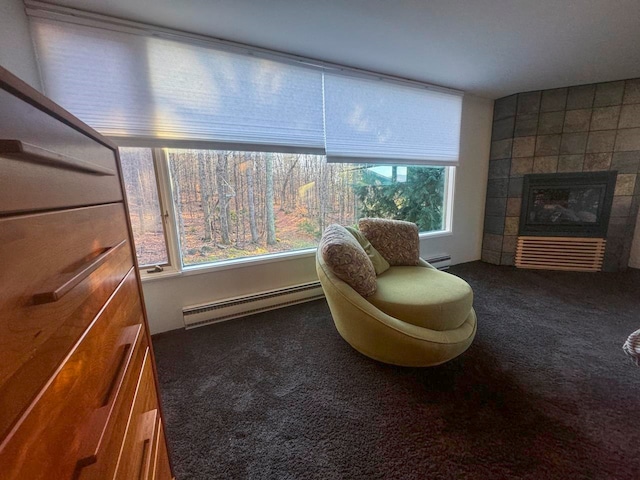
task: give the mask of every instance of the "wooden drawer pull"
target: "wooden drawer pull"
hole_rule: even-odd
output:
[[[80,449],[79,459],[76,466],[76,477],[82,468],[95,463],[111,417],[119,394],[123,387],[126,373],[133,359],[135,348],[143,326],[139,324],[125,328],[121,337],[120,347],[114,358],[114,367],[111,371],[116,373],[108,385],[101,406],[94,411],[86,427],[87,433]]]
[[[152,462],[151,453],[152,453],[153,441],[155,437],[155,431],[157,423],[158,410],[154,409],[143,414],[141,420],[141,435],[143,443],[143,449],[138,477],[138,480],[145,480],[149,478],[150,470]]]
[[[34,304],[42,304],[55,302],[59,300],[85,279],[105,262],[114,252],[127,243],[126,239],[116,245],[101,250],[99,254],[72,272],[61,275],[50,283],[55,284],[51,287],[45,287],[42,292],[36,293],[32,298]]]
[[[100,176],[115,176],[116,172],[111,169],[75,158],[44,149],[19,140],[7,139],[0,139],[0,154],[8,157],[27,162],[45,164],[64,169],[73,170]]]

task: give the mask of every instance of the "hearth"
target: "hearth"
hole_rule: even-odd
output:
[[[602,172],[591,172],[524,175],[523,194],[519,231],[519,236],[584,237],[606,238],[616,180],[617,171],[606,171]]]

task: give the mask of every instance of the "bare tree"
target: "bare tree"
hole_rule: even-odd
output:
[[[265,162],[266,184],[265,198],[267,225],[267,244],[272,245],[276,244],[276,230],[275,225],[274,202],[273,173],[273,154],[267,152]]]
[[[180,178],[178,176],[177,156],[169,162],[170,172],[173,188],[173,200],[178,223],[178,230],[180,237],[181,244],[185,245],[185,228],[181,205],[182,201],[181,194]]]
[[[252,243],[256,244],[259,242],[259,238],[256,221],[255,205],[253,172],[255,163],[255,152],[251,153],[251,157],[246,169],[247,191],[247,196],[251,239]]]
[[[219,218],[221,242],[224,245],[230,245],[229,224],[229,199],[227,195],[227,191],[226,184],[228,183],[227,176],[227,167],[228,161],[227,152],[222,152],[222,154],[216,156],[216,179],[219,208]]]
[[[291,179],[294,170],[297,165],[299,160],[299,156],[296,156],[295,161],[291,165],[286,173],[285,173],[282,185],[281,192],[281,198],[280,211],[285,211],[287,186]]]
[[[197,159],[198,159],[199,185],[202,209],[203,210],[204,232],[203,240],[206,242],[211,242],[212,237],[211,206],[210,201],[211,194],[210,187],[206,172],[207,170],[206,166],[207,160],[203,150],[198,150]]]
[[[240,236],[240,226],[243,221],[241,209],[239,203],[239,196],[236,194],[234,194],[235,221],[233,222],[235,227],[235,244],[238,249],[242,248],[242,244],[243,240]],[[233,175],[233,181],[234,189],[236,192],[239,188],[238,175],[238,158],[234,158],[232,169]],[[243,162],[240,160],[240,164]]]

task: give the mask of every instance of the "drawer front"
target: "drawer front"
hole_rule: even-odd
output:
[[[13,424],[56,369],[133,265],[133,259],[129,243],[125,213],[122,203],[43,214],[0,219],[0,339],[1,358],[0,367],[0,439],[6,435]]]
[[[131,412],[125,437],[118,462],[116,479],[127,480],[146,480],[151,478],[153,471],[157,433],[159,421],[159,413],[150,355],[148,351],[147,353],[138,384],[133,407]]]
[[[144,337],[132,363],[131,372],[123,386],[122,394],[115,405],[113,418],[105,432],[105,437],[95,452],[95,458],[90,458],[91,453],[83,455],[87,459],[78,465],[77,476],[73,480],[96,480],[113,479],[128,423],[144,364],[148,354],[147,341]]]
[[[161,418],[159,421],[156,443],[156,452],[152,480],[171,480],[172,477],[167,447],[165,440],[165,436]]]
[[[19,421],[0,447],[0,462],[4,479],[33,479],[70,478],[80,466],[95,461],[92,455],[99,450],[109,425],[117,413],[115,407],[131,372],[131,365],[144,335],[142,308],[135,274],[133,270],[120,285],[103,310],[61,366],[45,389]]]
[[[0,90],[0,176],[0,213],[7,213],[114,202],[122,199],[122,195],[114,152],[109,148],[6,91]]]

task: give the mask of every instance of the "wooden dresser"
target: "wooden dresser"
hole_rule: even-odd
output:
[[[142,479],[170,480],[172,476],[164,432],[152,351],[116,147],[107,140],[5,70],[0,67],[0,479],[113,479],[135,480]]]

